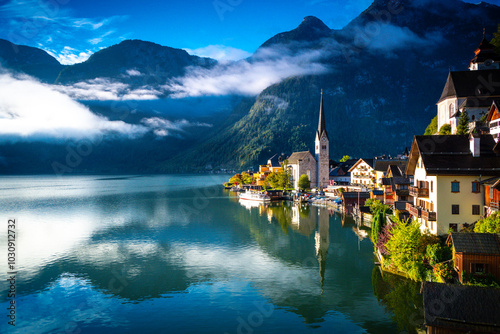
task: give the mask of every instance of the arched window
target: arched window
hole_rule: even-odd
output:
[[[455,112],[455,107],[454,103],[451,103],[449,106],[449,117],[451,118]]]

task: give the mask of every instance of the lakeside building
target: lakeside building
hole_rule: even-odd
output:
[[[307,175],[311,183],[311,187],[316,187],[320,189],[328,187],[329,181],[329,166],[330,162],[329,155],[329,138],[326,129],[326,125],[324,112],[323,95],[323,91],[321,91],[320,109],[319,114],[318,130],[316,131],[315,142],[315,155],[313,156],[309,151],[295,152],[288,158],[288,165],[291,169],[292,179],[292,183],[295,189],[298,189],[298,183],[300,176]]]
[[[421,225],[421,231],[428,230],[431,234],[441,235],[445,234],[451,229],[458,232],[466,224],[475,223],[484,213],[484,195],[480,181],[496,176],[500,176],[500,149],[491,135],[483,135],[471,134],[470,136],[464,135],[449,135],[415,136],[412,145],[406,174],[414,176],[414,185],[409,188],[409,195],[413,197],[413,203],[407,203],[407,209],[410,213]]]
[[[497,320],[500,319],[500,309],[497,304],[500,299],[500,289],[452,284],[448,284],[432,282],[423,282],[423,289],[424,316],[428,334],[475,333],[500,333],[500,325]]]
[[[376,178],[375,171],[373,167],[374,159],[361,158],[348,170],[351,174],[351,185],[359,185],[364,186],[368,188],[374,187]]]
[[[413,184],[411,178],[404,174],[403,170],[406,170],[407,163],[406,165],[405,163],[404,168],[399,168],[404,166],[393,165],[389,165],[385,174],[385,176],[382,180],[382,185],[384,192],[384,198],[383,202],[394,209],[402,211],[406,211],[406,203],[413,203],[413,200],[411,196],[409,196],[409,186]]]
[[[488,126],[490,135],[493,135],[494,139],[498,142],[500,138],[500,108],[499,110],[500,104],[500,99],[493,101],[488,113],[486,122]]]
[[[279,172],[279,171],[284,160],[284,156],[282,155],[275,154],[275,155],[268,159],[267,164],[259,166],[259,172],[254,173],[253,175],[256,181],[257,185],[263,186],[264,182],[268,175],[274,172],[275,173]]]
[[[490,179],[483,181],[484,191],[484,202],[485,200],[484,206],[485,216],[490,216],[491,214],[500,210],[500,177],[495,177]]]
[[[463,110],[468,112],[471,127],[475,126],[476,122],[481,120],[482,117],[487,114],[495,99],[500,99],[500,88],[496,83],[500,82],[500,56],[494,50],[494,46],[483,37],[479,46],[475,51],[475,56],[470,62],[469,71],[450,71],[445,85],[440,98],[437,103],[437,132],[445,124],[451,125],[451,133],[455,134],[457,130],[458,120]]]
[[[453,246],[454,251],[453,256],[454,269],[458,273],[458,277],[461,283],[463,283],[464,274],[480,277],[484,277],[492,274],[495,278],[500,279],[500,234],[488,233],[450,233],[447,239],[447,244]]]
[[[343,162],[341,162],[336,166],[330,169],[329,178],[329,185],[333,186],[336,185],[351,185],[351,174],[349,170],[357,161],[357,159],[350,159]]]

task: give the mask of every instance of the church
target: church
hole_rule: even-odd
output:
[[[444,88],[441,96],[437,104],[437,131],[444,125],[448,123],[451,127],[451,133],[456,134],[458,122],[461,112],[467,111],[470,121],[475,122],[480,121],[483,116],[487,114],[495,100],[500,98],[500,69],[500,56],[495,52],[495,48],[491,43],[487,41],[483,33],[483,39],[478,47],[475,51],[475,56],[470,62],[468,71],[450,71]]]
[[[322,189],[327,187],[329,182],[329,138],[326,129],[323,100],[323,91],[321,91],[318,130],[316,131],[315,142],[315,155],[308,151],[294,152],[288,159],[288,165],[291,169],[292,173],[292,180],[294,188],[298,189],[298,182],[301,175],[307,175],[311,183],[311,188],[317,188]]]

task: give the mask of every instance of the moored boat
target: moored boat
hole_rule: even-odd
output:
[[[244,192],[239,194],[239,198],[241,199],[248,200],[264,202],[270,202],[271,200],[271,198],[267,195],[263,193],[249,190],[248,189]]]

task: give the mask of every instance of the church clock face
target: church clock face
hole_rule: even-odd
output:
[[[323,137],[322,140],[323,143],[326,143],[327,139],[326,141],[326,137]]]

